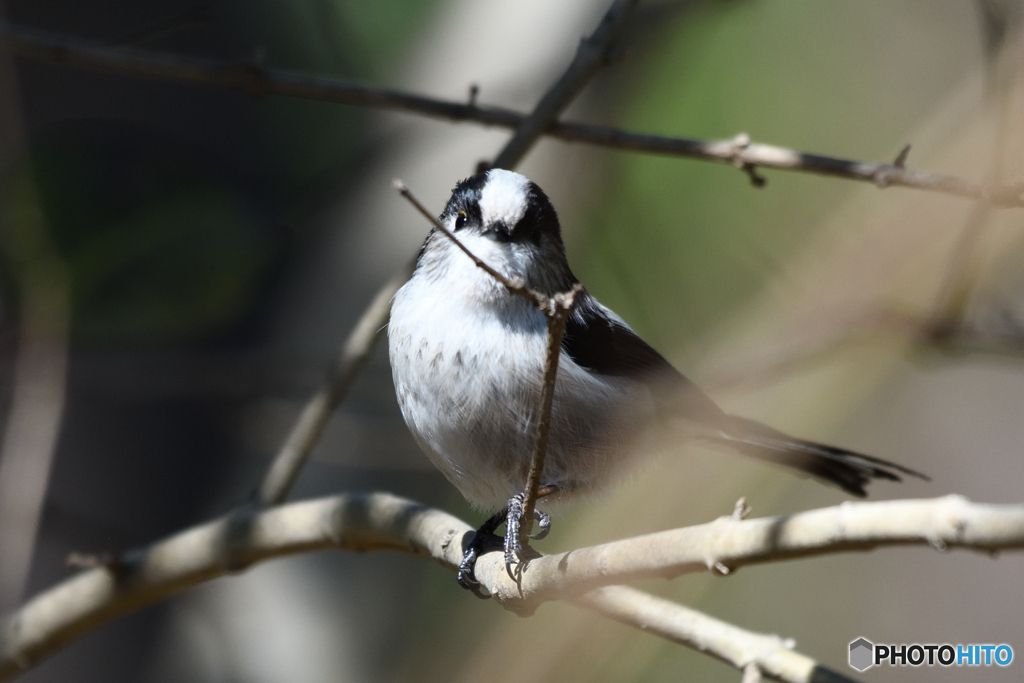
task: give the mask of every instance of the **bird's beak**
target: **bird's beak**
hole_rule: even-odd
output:
[[[500,242],[510,241],[511,235],[511,230],[504,221],[499,220],[491,223],[483,230],[483,235]]]

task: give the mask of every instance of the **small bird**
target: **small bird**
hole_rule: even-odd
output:
[[[476,584],[471,572],[478,553],[489,547],[510,506],[525,489],[539,414],[548,331],[546,316],[528,301],[513,294],[462,252],[446,235],[433,228],[419,251],[413,276],[394,296],[388,328],[389,354],[398,401],[409,430],[431,461],[477,509],[498,512],[482,526],[466,554],[458,579],[465,588]],[[688,436],[711,442],[808,474],[862,498],[871,479],[901,480],[900,474],[927,478],[910,468],[847,450],[792,437],[755,421],[725,413],[615,314],[583,289],[577,294],[563,337],[551,413],[551,427],[542,484],[559,500],[586,494],[613,482],[628,462],[631,442],[656,418],[679,420]],[[509,279],[520,278],[527,287],[551,297],[578,284],[568,264],[556,212],[543,190],[521,174],[493,168],[458,182],[439,220],[473,254]],[[506,532],[506,567],[518,557],[518,533]],[[541,512],[542,534],[550,521]]]

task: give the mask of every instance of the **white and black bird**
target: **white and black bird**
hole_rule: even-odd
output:
[[[389,353],[399,405],[409,429],[427,456],[476,508],[499,512],[483,526],[467,555],[459,578],[464,587],[472,584],[472,565],[490,534],[503,522],[508,503],[525,489],[538,417],[548,330],[546,317],[524,298],[514,296],[435,228],[423,242],[412,278],[395,294],[388,329]],[[584,290],[577,297],[564,334],[552,407],[550,437],[542,483],[557,491],[556,498],[571,498],[609,484],[628,461],[631,441],[655,417],[679,420],[688,434],[810,475],[862,497],[871,479],[900,480],[900,475],[924,476],[906,467],[851,451],[796,438],[749,419],[726,414],[615,314]],[[556,212],[544,192],[524,175],[493,168],[458,183],[439,220],[468,250],[508,278],[521,278],[528,287],[548,295],[568,291],[578,282],[568,264]]]

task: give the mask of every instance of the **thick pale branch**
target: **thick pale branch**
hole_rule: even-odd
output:
[[[929,545],[940,550],[959,547],[988,552],[1024,548],[1024,505],[997,505],[975,504],[962,497],[953,495],[935,499],[848,503],[788,516],[741,521],[730,516],[702,525],[671,530],[547,556],[532,561],[522,574],[520,586],[495,598],[536,603],[609,585],[615,585],[652,577],[670,578],[687,573],[709,571],[724,574],[746,565],[847,551],[864,551],[890,545]]]
[[[255,563],[280,556],[323,549],[375,550],[392,549],[431,557],[456,567],[462,558],[461,538],[471,527],[451,516],[387,494],[353,494],[277,507],[261,512],[254,506],[182,532],[146,548],[130,551],[105,566],[85,571],[33,598],[3,624],[0,633],[0,680],[6,680],[49,655],[76,638],[116,618],[159,601],[172,594],[220,576],[240,571]]]
[[[700,526],[663,532],[532,560],[516,583],[505,572],[503,553],[489,553],[478,560],[475,573],[482,586],[506,608],[521,614],[530,614],[544,601],[563,597],[582,602],[622,620],[634,613],[635,624],[677,641],[704,648],[705,642],[685,630],[671,631],[673,618],[689,624],[684,614],[658,618],[656,610],[628,601],[609,606],[587,591],[644,577],[669,576],[710,569],[724,573],[743,565],[844,551],[866,550],[882,546],[928,544],[939,549],[962,547],[991,552],[1024,547],[1024,505],[974,505],[959,496],[931,500],[851,503],[785,517],[743,521],[728,517]],[[102,624],[217,576],[238,572],[259,561],[290,554],[330,548],[357,550],[397,550],[430,557],[453,569],[461,562],[469,526],[452,516],[388,494],[350,494],[263,510],[253,507],[185,531],[149,547],[131,551],[99,568],[88,570],[33,598],[0,626],[0,681],[9,678]],[[726,637],[711,652],[724,660],[745,665],[749,661],[728,653],[737,643]],[[807,680],[778,670],[758,662],[763,673],[786,680]]]
[[[22,56],[56,64],[234,90],[257,96],[273,95],[403,111],[424,116],[518,129],[527,117],[511,110],[449,101],[326,78],[264,68],[251,64],[235,64],[149,51],[105,46],[0,22],[0,46]],[[755,143],[742,134],[731,140],[706,141],[636,133],[608,127],[553,121],[542,134],[569,141],[622,150],[727,163],[749,171],[762,167],[805,172],[873,183],[878,187],[901,186],[986,201],[996,207],[1024,207],[1024,184],[989,186],[952,176],[912,170],[895,163],[874,163],[804,153],[785,148]]]
[[[454,516],[387,493],[343,495],[260,510],[254,506],[182,532],[148,547],[131,551],[101,567],[87,570],[36,596],[0,625],[0,680],[7,680],[49,656],[77,638],[118,617],[149,606],[173,594],[212,579],[244,570],[255,563],[282,556],[331,548],[361,551],[395,550],[431,558],[454,570],[462,560],[463,543],[472,528]],[[740,668],[753,661],[765,674],[786,681],[807,683],[815,664],[811,660],[791,652],[777,639],[750,633],[692,611],[629,589],[607,589],[575,598],[576,602],[610,617],[707,652]],[[491,553],[483,559],[497,559],[477,568],[476,576],[487,590],[496,594],[510,591],[515,585],[505,572],[500,553]],[[506,608],[532,610],[534,606],[525,602],[505,601]],[[785,666],[772,663],[777,660],[787,662]]]

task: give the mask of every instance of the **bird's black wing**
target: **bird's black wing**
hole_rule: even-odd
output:
[[[594,373],[608,376],[629,378],[648,385],[673,405],[674,412],[696,420],[718,420],[725,416],[715,403],[613,313],[594,299],[588,292],[584,291],[577,297],[572,313],[567,321],[561,348],[577,365]]]
[[[661,404],[663,413],[676,415],[703,423],[709,432],[701,438],[729,446],[753,457],[783,465],[837,485],[853,495],[866,496],[865,486],[873,479],[901,480],[901,475],[909,475],[928,480],[927,476],[898,464],[840,448],[792,437],[752,420],[726,414],[707,396],[615,315],[584,291],[577,297],[573,312],[567,322],[561,348],[575,363],[591,372],[608,376],[629,378],[649,385]]]

